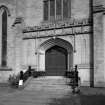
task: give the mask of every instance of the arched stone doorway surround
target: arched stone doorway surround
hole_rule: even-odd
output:
[[[67,71],[70,71],[73,66],[73,48],[71,44],[67,41],[63,39],[59,38],[52,38],[50,39],[49,39],[44,42],[39,46],[38,55],[39,60],[38,67],[38,71],[45,71],[46,67],[45,69],[46,65],[45,67],[45,59],[46,61],[45,56],[47,50],[54,46],[58,46],[64,48],[66,51],[67,49]]]

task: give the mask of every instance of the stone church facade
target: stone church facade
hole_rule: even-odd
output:
[[[16,74],[23,70],[27,70],[29,66],[38,72],[43,73],[47,76],[63,76],[67,72],[73,70],[74,66],[78,64],[78,70],[82,85],[85,86],[105,87],[105,10],[104,6],[105,2],[101,0],[94,0],[92,3],[92,0],[1,0],[0,3],[0,42],[0,83],[8,82],[7,81],[10,74]]]

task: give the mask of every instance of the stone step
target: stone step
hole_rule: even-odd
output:
[[[41,78],[37,79],[36,77],[35,79],[33,78],[34,79],[30,82],[39,82],[37,83],[43,82],[47,83],[47,82],[51,83],[56,82],[60,83],[61,81],[63,83],[67,81],[67,79],[66,78],[60,79],[53,79]]]
[[[62,90],[63,91],[68,89],[68,90],[72,88],[70,86],[66,87],[60,87],[58,86],[54,87],[50,86],[52,87],[46,86],[47,87],[39,86],[35,86],[37,87],[31,86],[30,87],[26,87],[25,90]]]
[[[66,85],[68,83],[64,82],[55,82],[57,83],[53,82],[48,83],[50,82],[37,82],[33,81],[35,82],[29,82],[32,84],[45,85],[59,85],[57,84],[62,85]]]
[[[33,78],[30,82],[27,87],[24,88],[27,90],[43,90],[41,89],[45,90],[49,89],[47,90],[59,90],[57,89],[61,90],[59,89],[63,90],[71,88],[67,85],[66,81],[67,83],[67,79],[66,78],[58,77],[60,78],[56,77],[58,78],[52,77],[41,77],[39,78]]]
[[[36,85],[32,84],[27,86],[28,87],[41,87],[45,88],[49,87],[52,88],[50,87],[54,88],[59,87],[60,88],[64,88],[68,86],[66,85]]]

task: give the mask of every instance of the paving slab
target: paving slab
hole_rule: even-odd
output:
[[[39,90],[36,88],[35,87],[31,88],[28,85],[26,88],[22,89],[12,89],[8,87],[3,88],[0,88],[0,105],[105,105],[105,88],[98,88],[82,87],[80,88],[81,92],[78,94],[73,94],[71,88],[67,86],[61,85],[63,84],[58,85],[57,83],[54,87],[49,88],[41,86],[41,88]],[[35,84],[30,85],[33,86],[37,84]],[[61,88],[60,86],[65,86],[63,87]],[[56,80],[52,80],[53,82]],[[34,82],[35,83],[36,79]],[[45,79],[44,81],[46,82]],[[57,82],[58,83],[58,79]],[[43,85],[45,85],[44,83]],[[43,82],[43,79],[42,80]],[[51,86],[51,83],[50,84]],[[64,88],[65,87],[65,90]],[[58,89],[59,88],[61,89]]]
[[[48,105],[54,101],[53,99],[57,99],[62,98],[66,96],[67,96],[68,92],[71,92],[71,90],[67,85],[66,87],[65,80],[64,78],[38,78],[39,79],[34,79],[29,83],[27,87],[21,90],[16,90],[12,91],[9,89],[3,89],[7,91],[1,93],[3,94],[0,97],[0,105],[27,105]]]

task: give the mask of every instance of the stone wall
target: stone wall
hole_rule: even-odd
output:
[[[26,19],[25,20],[26,25],[31,26],[40,25],[41,22],[43,22],[43,0],[26,0],[23,7],[23,5],[22,4],[23,9],[22,9],[19,7],[20,8],[19,11],[20,12],[20,10],[21,10],[22,13],[21,13],[19,14],[22,14],[23,13],[23,14],[22,16]],[[81,18],[85,18],[89,16],[89,0],[78,0],[80,1],[76,0],[71,0],[71,17],[74,18],[79,18],[77,19]],[[22,3],[25,1],[23,0],[21,1],[23,1]],[[25,8],[25,10],[24,12],[24,8]],[[21,2],[20,0],[19,2]]]
[[[89,13],[89,0],[71,0],[71,17],[74,18],[79,18],[77,19],[82,18],[86,18],[87,17],[88,19]]]
[[[75,56],[73,61],[72,62],[79,65],[79,74],[82,80],[82,83],[87,84],[89,87],[90,79],[90,64],[89,66],[90,60],[90,56],[89,58],[90,53],[89,38],[89,34],[81,34],[76,36],[76,52],[74,56]],[[24,40],[23,43],[24,44],[23,51],[24,51],[23,53],[24,57],[22,61],[23,61],[23,67],[26,67],[30,65],[34,67],[36,67],[37,70],[41,70],[39,69],[41,65],[39,61],[40,57],[36,54],[35,56],[36,51],[37,53],[37,47],[38,49],[40,45],[50,38],[41,38],[39,39],[34,39]],[[43,0],[27,0],[26,9],[26,15],[25,20],[26,26],[35,26],[39,25],[40,26],[43,21]],[[88,18],[89,16],[89,0],[80,0],[78,3],[78,0],[71,0],[71,18],[79,19],[84,18]],[[72,44],[74,47],[74,37],[72,36],[59,36],[58,38],[64,39],[65,40]],[[34,32],[32,33],[25,33],[23,37],[28,36],[28,37],[32,35],[34,37],[38,34]],[[40,37],[40,34],[39,35]]]
[[[8,22],[7,25],[7,65],[6,67],[2,67],[0,66],[0,82],[6,82],[7,78],[8,80],[9,75],[15,73],[13,74],[17,74],[21,69],[20,70],[21,58],[20,60],[21,56],[21,52],[20,54],[22,47],[21,49],[22,34],[22,30],[23,26],[21,24],[19,25],[14,25],[14,23],[17,17],[21,17],[25,16],[25,9],[22,8],[25,7],[25,0],[0,0],[0,6],[5,6],[7,9],[8,18],[7,21]],[[0,39],[3,39],[1,38],[2,36],[2,26],[0,26]],[[0,40],[0,49],[2,49],[2,40]],[[2,20],[1,20],[2,18],[0,14],[0,24],[2,24]],[[1,66],[1,51],[0,53],[0,64]],[[23,5],[24,3],[24,7]],[[1,10],[0,12],[2,12]]]
[[[104,31],[103,26],[103,22],[104,24],[103,19],[103,12],[96,12],[98,13],[94,13],[94,80],[95,86],[105,86],[105,82],[104,75],[105,70],[104,61],[105,63],[104,54],[104,46],[105,48],[104,44],[105,40],[104,39],[103,29]]]
[[[13,64],[14,58],[14,47],[15,49],[14,42],[14,33],[13,32],[12,25],[15,19],[16,14],[15,11],[15,0],[1,0],[0,2],[0,6],[4,6],[8,9],[7,12],[8,16],[8,20],[6,21],[8,21],[7,26],[7,67],[5,68],[3,68],[0,66],[0,82],[6,82],[6,80],[7,80],[9,76],[12,72],[11,70],[15,69],[14,68],[14,62]],[[3,39],[1,38],[2,36],[2,26],[0,26],[0,39]],[[2,49],[2,40],[0,40],[0,49]],[[1,51],[0,53],[0,64],[1,66]],[[0,21],[0,25],[1,23],[2,25],[2,21]],[[0,20],[2,19],[0,15]]]
[[[11,73],[17,73],[21,70],[27,69],[30,65],[34,68],[38,68],[39,66],[38,56],[36,53],[41,43],[51,38],[47,38],[39,39],[37,41],[34,39],[27,40],[23,40],[23,37],[27,34],[23,34],[22,32],[22,28],[23,30],[24,26],[40,26],[43,21],[43,0],[1,0],[0,3],[0,5],[4,5],[7,6],[10,11],[11,15],[11,16],[8,17],[8,37],[7,42],[8,40],[8,44],[7,49],[8,47],[7,62],[8,62],[7,66],[13,70],[11,71],[6,71],[5,76],[5,77],[1,75],[4,74],[4,70],[3,72],[0,72],[0,78],[1,81],[6,80]],[[103,17],[102,13],[97,13],[95,14],[94,15],[94,53],[95,51],[94,57],[95,75],[94,73],[95,85],[99,86],[103,81],[105,77],[103,74],[104,74],[104,66],[103,66],[105,61],[103,60],[104,56],[104,51],[103,53],[104,47],[104,42],[102,21]],[[85,35],[86,34],[81,34],[76,36],[76,53],[74,54],[74,58],[73,63],[79,65],[79,74],[83,83],[86,85],[89,85],[90,79],[90,45],[89,47],[90,39],[89,34]],[[84,18],[88,18],[89,16],[89,0],[71,0],[71,18],[75,18],[79,20],[79,19]],[[73,37],[69,36],[60,36],[59,38],[63,39],[67,41],[73,45],[74,48],[74,41]],[[14,24],[14,26],[12,26],[15,20],[17,17],[21,17],[24,19],[24,23],[22,23]],[[101,4],[100,0],[94,0],[94,5],[98,5]],[[38,34],[34,33],[33,32],[33,36],[35,36]],[[26,33],[30,36],[31,33]],[[0,45],[0,50],[1,48],[1,44]]]

